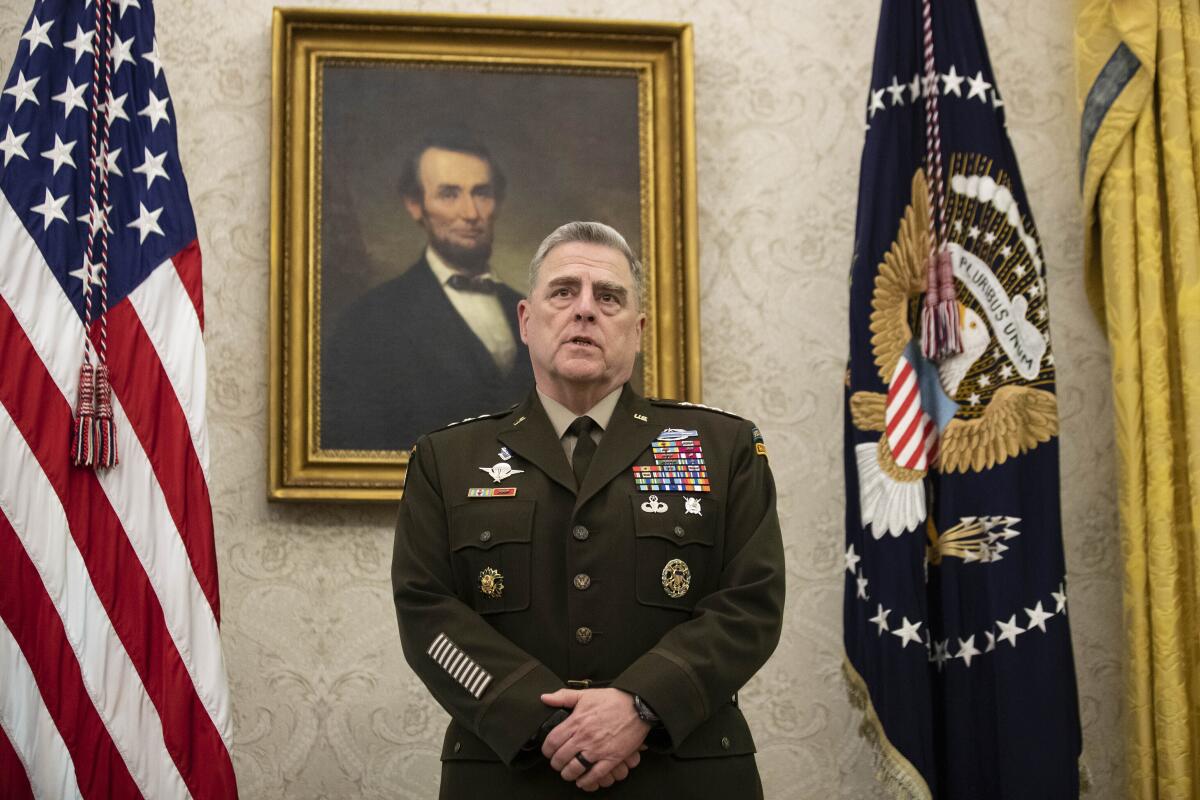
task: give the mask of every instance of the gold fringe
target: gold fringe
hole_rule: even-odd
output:
[[[888,740],[871,702],[868,687],[848,659],[844,657],[842,667],[843,676],[851,705],[863,713],[863,718],[858,733],[871,744],[873,750],[876,772],[875,777],[894,800],[932,800],[932,794],[920,773]],[[1078,763],[1081,795],[1090,793],[1093,787],[1089,770],[1081,756]]]
[[[919,772],[888,740],[870,699],[868,688],[848,659],[843,658],[843,675],[851,704],[864,713],[859,729],[859,734],[870,743],[874,752],[876,773],[875,777],[894,800],[932,800],[932,794],[927,784]]]

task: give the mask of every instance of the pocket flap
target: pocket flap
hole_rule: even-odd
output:
[[[487,550],[505,543],[530,543],[532,535],[534,501],[518,500],[505,498],[474,500],[449,508],[449,528],[451,549],[456,551],[469,547]]]
[[[632,495],[635,533],[636,537],[654,537],[663,539],[679,546],[694,544],[712,547],[715,541],[717,509],[713,508],[706,517],[703,510],[698,513],[686,513],[685,500],[689,495],[671,494],[667,495]],[[657,513],[648,509],[666,505],[666,511]]]

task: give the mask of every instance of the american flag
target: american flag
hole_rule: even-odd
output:
[[[218,584],[208,483],[209,446],[205,422],[205,367],[200,253],[176,140],[176,120],[155,36],[152,0],[41,0],[33,4],[0,103],[0,560],[0,797],[235,797],[228,688],[220,645]],[[85,280],[91,274],[91,333],[97,352],[105,326],[119,464],[105,471],[71,464],[72,416],[84,358]],[[107,225],[107,282],[100,286],[103,270],[85,265],[85,246],[100,225]],[[107,166],[108,201],[94,200],[92,164]],[[110,79],[92,116],[106,63]],[[100,288],[107,291],[107,312],[100,324]]]

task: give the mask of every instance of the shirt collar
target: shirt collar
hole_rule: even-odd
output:
[[[579,416],[563,405],[537,389],[537,394],[557,436],[561,440],[570,424]],[[619,386],[599,401],[585,413],[603,430],[607,430],[623,387]]]
[[[445,287],[451,276],[459,272],[447,264],[432,246],[427,245],[425,252],[425,257],[433,273],[439,284]],[[478,275],[483,277],[495,280],[490,269]]]

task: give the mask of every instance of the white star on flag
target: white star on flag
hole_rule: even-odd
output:
[[[90,283],[93,285],[100,285],[101,283],[96,265],[91,263],[86,253],[84,254],[84,264],[79,268],[68,273],[72,277],[73,277],[83,282],[88,275],[88,268],[91,267]]]
[[[129,93],[124,93],[118,97],[114,98],[109,90],[104,109],[107,113],[109,126],[118,119],[128,121],[129,118],[123,107]]]
[[[877,604],[877,614],[868,621],[878,626],[878,635],[881,636],[885,632],[889,632],[888,629],[887,619],[891,612],[891,609],[885,609],[881,604]]]
[[[861,558],[860,556],[855,553],[854,545],[852,543],[845,553],[845,569],[853,575],[856,571],[857,565]]]
[[[942,75],[941,78],[943,82],[943,94],[953,94],[961,98],[961,85],[966,78],[957,74],[955,66],[951,65],[949,72]]]
[[[1026,608],[1025,611],[1029,617],[1030,623],[1025,630],[1032,630],[1035,626],[1044,633],[1046,632],[1045,621],[1055,614],[1044,611],[1042,602],[1040,600],[1033,609]]]
[[[891,102],[892,106],[903,105],[904,101],[903,96],[906,86],[899,83],[896,76],[893,76],[892,83],[886,88],[890,95]]]
[[[23,143],[29,135],[28,132],[17,135],[14,134],[11,125],[8,125],[4,139],[0,141],[0,149],[4,154],[4,165],[7,166],[13,156],[28,159],[23,147]]]
[[[127,39],[123,40],[120,36],[114,33],[113,37],[112,54],[113,63],[112,68],[113,73],[116,73],[124,63],[136,63],[131,51],[135,37],[131,36]]]
[[[856,579],[857,587],[857,597],[861,599],[868,600],[869,596],[867,592],[868,579],[860,573]]]
[[[1020,625],[1016,623],[1016,616],[1014,613],[1008,622],[997,620],[996,625],[1001,629],[1001,634],[997,637],[999,641],[1003,641],[1007,640],[1015,649],[1017,636],[1021,635],[1024,631]]]
[[[130,7],[141,9],[139,0],[117,0],[119,7],[119,18],[123,19],[126,10]]]
[[[906,648],[909,642],[913,642],[921,644],[922,640],[918,632],[919,627],[922,623],[919,621],[910,623],[906,617],[902,617],[902,627],[890,632],[894,635],[898,636],[902,642],[902,648]]]
[[[40,154],[53,162],[52,174],[56,175],[60,167],[64,164],[69,164],[73,169],[76,165],[70,152],[76,143],[76,140],[64,143],[59,136],[55,134],[55,144],[53,148]]]
[[[87,107],[83,98],[88,88],[87,82],[76,86],[68,76],[63,92],[52,97],[52,101],[64,103],[64,119],[69,117],[72,111],[76,108],[83,109],[86,113]]]
[[[949,658],[948,647],[948,639],[934,643],[934,651],[931,660],[936,663],[938,670],[941,671],[945,662]]]
[[[150,62],[153,66],[155,79],[157,78],[162,70],[161,59],[161,55],[159,51],[156,36],[150,50],[142,54],[142,58],[146,61]]]
[[[1059,591],[1050,593],[1056,602],[1055,614],[1062,613],[1066,616],[1066,597],[1064,585],[1060,583]]]
[[[32,207],[32,211],[40,214],[44,216],[43,230],[47,229],[54,220],[68,221],[62,210],[70,196],[69,192],[58,198],[54,197],[48,188],[45,191],[45,198],[42,204]]]
[[[958,639],[959,651],[954,658],[959,658],[963,660],[967,667],[970,667],[972,657],[982,654],[974,645],[975,634],[965,639]]]
[[[164,235],[164,234],[157,221],[163,210],[159,208],[153,211],[148,210],[144,204],[139,202],[140,211],[137,219],[127,224],[127,227],[134,228],[140,233],[140,243],[144,243],[145,239],[152,233],[159,235]]]
[[[90,229],[92,224],[91,213],[97,213],[98,217],[96,221],[97,229],[100,224],[103,224],[107,233],[111,234],[113,230],[107,219],[112,212],[112,207],[111,203],[105,203],[105,212],[101,214],[97,212],[98,200],[93,200],[91,206],[92,212],[83,213],[77,217],[78,221],[88,224]]]
[[[160,177],[165,180],[169,180],[169,176],[163,167],[163,163],[167,155],[167,150],[157,156],[152,154],[148,148],[144,148],[144,162],[139,166],[134,168],[133,172],[145,175],[147,180],[147,190],[152,185],[155,178]]]
[[[42,24],[38,23],[36,17],[31,20],[29,29],[22,35],[21,39],[30,42],[29,54],[34,53],[40,45],[44,44],[52,49],[54,48],[47,33],[55,20],[50,20]]]
[[[990,630],[984,632],[987,639],[987,642],[985,646],[985,653],[992,652],[995,648],[995,634]]]
[[[15,99],[16,105],[15,107],[18,111],[26,100],[32,101],[36,105],[40,105],[34,93],[35,88],[40,79],[40,75],[27,80],[24,75],[23,71],[19,71],[17,80],[12,86],[4,90],[3,94],[12,95]]]
[[[869,118],[873,118],[874,114],[877,110],[885,110],[885,105],[883,101],[884,89],[872,90],[869,108]]]
[[[79,60],[86,54],[90,55],[92,48],[92,40],[95,34],[94,30],[85,33],[81,26],[77,25],[77,32],[75,38],[64,43],[64,47],[71,49],[75,52],[75,63],[78,64]]]
[[[115,148],[110,152],[105,152],[105,159],[110,173],[118,176],[123,177],[123,174],[117,163],[117,160],[123,148]]]
[[[166,107],[171,98],[167,97],[160,99],[156,96],[153,90],[150,90],[147,105],[137,113],[140,115],[145,116],[150,120],[152,133],[156,130],[157,124],[161,121],[169,121]]]
[[[911,102],[915,102],[921,95],[921,86],[920,75],[915,72],[912,79],[909,83],[908,86],[911,96]]]
[[[980,101],[986,105],[988,101],[987,95],[987,91],[991,88],[991,84],[985,80],[982,75],[982,71],[978,71],[975,77],[967,79],[969,84],[968,100],[972,98],[978,97]]]

